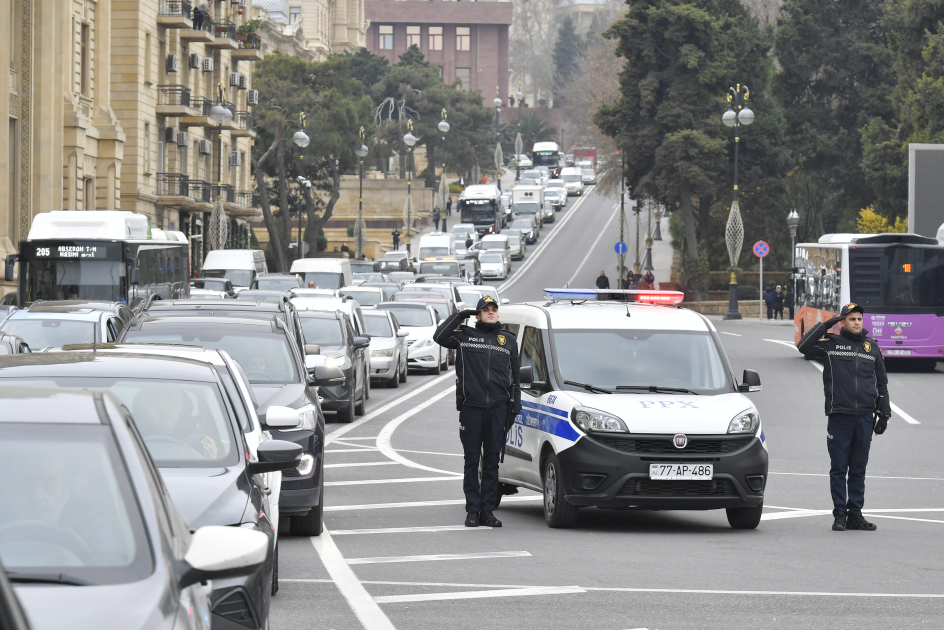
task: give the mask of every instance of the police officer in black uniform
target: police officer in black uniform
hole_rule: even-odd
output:
[[[827,432],[827,445],[831,460],[830,485],[834,508],[833,531],[857,530],[874,531],[877,527],[863,518],[861,511],[864,503],[865,477],[872,435],[884,433],[891,413],[885,365],[878,344],[863,331],[863,308],[853,302],[842,307],[840,315],[813,327],[796,346],[807,358],[825,358],[823,374],[825,397],[825,410],[828,417]],[[841,321],[843,327],[838,335],[826,332]]]
[[[492,514],[498,503],[498,471],[499,457],[507,430],[521,410],[519,363],[516,336],[500,328],[497,303],[491,296],[479,299],[476,309],[459,312],[446,319],[436,330],[433,340],[444,347],[457,350],[456,367],[457,407],[459,411],[460,437],[464,452],[464,489],[467,515],[465,525],[469,527],[485,526],[501,527],[501,522]],[[465,326],[461,322],[475,314],[476,327]],[[478,476],[481,457],[481,484]]]

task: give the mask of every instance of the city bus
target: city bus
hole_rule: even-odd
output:
[[[813,325],[837,315],[843,305],[851,302],[861,305],[865,309],[864,323],[867,333],[879,342],[883,356],[903,359],[918,365],[933,367],[936,361],[944,360],[944,241],[912,234],[882,234],[876,235],[826,234],[815,243],[797,245],[795,251],[795,341],[799,340]]]
[[[479,184],[466,187],[459,196],[458,209],[460,216],[460,222],[464,224],[473,224],[478,234],[497,233],[504,226],[506,218],[501,201],[501,194],[496,186],[489,184]]]
[[[556,177],[564,161],[563,155],[560,151],[558,144],[554,142],[538,142],[533,145],[531,156],[533,164],[532,168],[543,166],[547,167],[550,173],[552,178]]]
[[[34,218],[27,239],[19,243],[18,253],[6,256],[5,279],[12,282],[17,266],[17,306],[25,307],[38,300],[97,300],[123,302],[133,307],[155,294],[162,299],[189,298],[189,244],[184,233],[151,229],[146,215],[123,211],[53,211],[39,214]]]

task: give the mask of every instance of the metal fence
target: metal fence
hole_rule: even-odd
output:
[[[189,197],[189,176],[179,173],[157,173],[157,196]]]
[[[191,104],[191,91],[189,88],[177,85],[158,85],[158,105],[184,106],[189,107]]]
[[[170,0],[160,4],[159,9],[160,16],[182,17],[191,18],[192,4],[191,0]]]

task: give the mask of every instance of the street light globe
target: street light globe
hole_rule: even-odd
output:
[[[722,118],[723,123],[727,126],[732,127],[736,125],[737,119],[737,115],[732,109],[728,109],[725,113]]]
[[[501,106],[503,102],[501,98],[497,96],[493,99],[493,104],[497,107]]]
[[[523,94],[521,90],[518,90],[516,93],[516,97],[519,103],[523,98]]]
[[[438,129],[444,134],[448,132],[450,129],[450,125],[444,120],[442,120],[438,125]]]
[[[211,107],[208,117],[215,123],[228,122],[232,119],[232,113],[225,107],[220,104],[216,104]]]
[[[752,110],[745,106],[737,115],[738,121],[742,124],[746,126],[752,124],[755,118],[754,114]]]
[[[416,144],[417,140],[412,134],[413,133],[408,132],[403,138],[404,142],[408,147],[412,147]]]
[[[369,150],[366,145],[362,144],[357,148],[355,149],[355,153],[358,157],[362,158],[368,155]]]
[[[301,148],[306,148],[309,144],[310,140],[306,133],[300,129],[293,135],[293,140],[296,145]]]
[[[793,229],[792,230],[797,228],[800,222],[800,218],[796,210],[794,208],[788,215],[786,219],[789,228]]]

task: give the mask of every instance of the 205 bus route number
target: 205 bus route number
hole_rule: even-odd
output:
[[[657,480],[711,480],[713,475],[713,465],[709,464],[658,463],[660,464],[650,464],[650,479]]]

